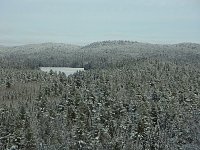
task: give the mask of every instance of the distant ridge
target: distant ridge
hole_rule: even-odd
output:
[[[121,45],[134,44],[139,43],[141,42],[133,41],[128,41],[124,40],[126,41],[120,40],[112,40],[114,41],[109,40],[108,41],[104,41],[94,42],[82,47],[83,48],[90,48],[88,47],[93,48],[99,46],[107,46],[113,44],[117,45]]]
[[[75,46],[83,48],[87,47],[104,46],[112,44],[122,45],[131,44],[143,44],[160,45],[167,45],[184,46],[189,46],[193,45],[198,46],[200,45],[200,43],[188,42],[183,42],[172,44],[162,44],[158,43],[142,42],[138,41],[122,40],[107,40],[103,41],[99,41],[90,43],[83,46],[77,45],[78,44],[62,43],[50,42],[38,43],[30,44],[14,45],[10,46],[4,45],[0,45],[0,47],[18,47],[31,46],[29,47],[34,46],[56,46],[54,45],[59,46]]]
[[[71,44],[60,43],[46,42],[47,43],[43,43],[31,44],[27,44],[12,46],[3,46],[2,44],[2,47],[7,47],[11,48],[15,47],[13,48],[20,47],[34,47],[37,46],[35,47],[42,46],[40,47],[44,46],[48,46],[46,47],[51,46],[68,46],[81,47],[79,45]],[[1,44],[0,46],[1,48]]]
[[[8,62],[14,66],[18,64],[22,65],[24,64],[28,64],[28,66],[32,66],[33,68],[41,66],[52,67],[54,66],[59,67],[81,67],[92,68],[105,67],[111,64],[122,62],[129,59],[144,58],[153,58],[168,60],[168,61],[181,60],[182,62],[186,61],[190,61],[198,63],[200,59],[200,44],[194,43],[189,43],[167,44],[157,44],[145,43],[134,41],[113,40],[115,41],[106,41],[94,42],[90,44],[83,46],[74,45],[72,44],[56,43],[48,42],[50,43],[30,44],[21,46],[7,47],[0,47],[0,55],[2,58],[2,62]]]

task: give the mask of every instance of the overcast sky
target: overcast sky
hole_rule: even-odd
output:
[[[52,42],[59,42],[83,45],[94,41],[111,40],[128,40],[155,43],[168,43],[191,42],[195,42],[200,43],[200,0],[0,0],[0,45],[17,45],[33,43]]]

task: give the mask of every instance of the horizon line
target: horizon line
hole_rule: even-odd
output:
[[[183,41],[177,42],[160,42],[162,41],[158,42],[152,42],[152,41],[150,42],[146,41],[130,40],[96,40],[98,41],[84,42],[81,44],[80,43],[82,42],[73,42],[69,43],[65,42],[50,41],[44,42],[32,42],[32,43],[30,42],[18,44],[0,44],[0,47],[11,47],[22,46],[33,45],[48,44],[52,43],[53,44],[63,44],[68,45],[81,46],[85,46],[89,45],[93,43],[108,42],[120,41],[127,42],[133,42],[142,43],[151,44],[166,45],[173,45],[186,43],[195,44],[200,44],[200,42]]]

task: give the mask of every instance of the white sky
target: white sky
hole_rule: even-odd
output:
[[[33,43],[52,42],[59,42],[77,44],[83,45],[94,41],[111,40],[129,40],[156,43],[168,43],[191,42],[195,42],[200,43],[200,0],[0,0],[0,45],[16,45]]]

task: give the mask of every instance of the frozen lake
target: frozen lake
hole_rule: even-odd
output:
[[[49,72],[50,70],[54,70],[53,71],[58,73],[61,72],[65,73],[66,75],[67,76],[68,76],[77,72],[78,71],[84,71],[84,68],[75,68],[61,67],[40,67],[41,70],[45,72]]]

